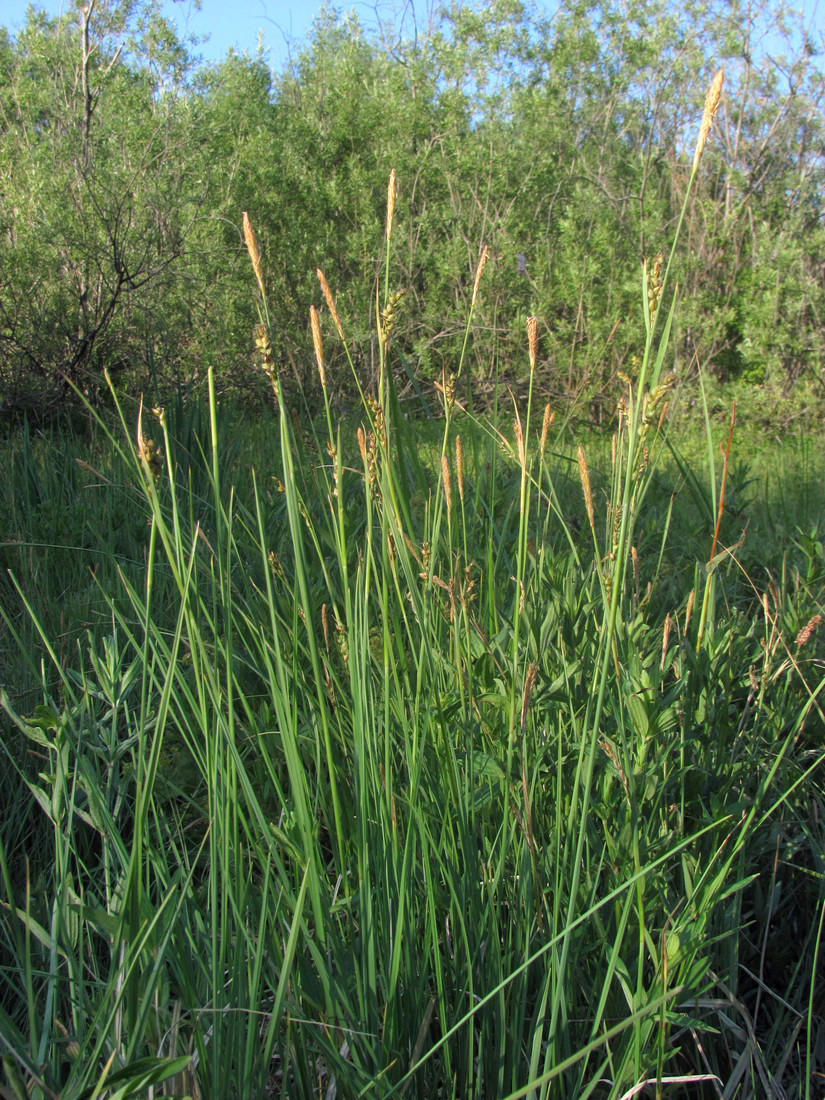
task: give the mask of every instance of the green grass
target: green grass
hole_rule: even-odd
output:
[[[398,402],[389,318],[389,236],[377,380],[356,422],[337,424],[324,387],[323,428],[304,418],[273,373],[279,411],[270,421],[239,428],[218,409],[212,384],[203,404],[142,413],[114,394],[116,420],[94,419],[90,436],[13,439],[12,476],[4,489],[3,598],[4,817],[0,837],[0,1035],[8,1095],[69,1098],[159,1095],[230,1096],[617,1097],[649,1081],[648,1095],[758,1096],[781,1084],[789,1097],[815,1097],[823,1043],[817,961],[823,918],[823,628],[798,648],[797,632],[823,609],[822,465],[813,452],[786,461],[806,482],[746,470],[726,427],[706,419],[703,458],[693,458],[666,403],[667,279],[654,315],[643,282],[644,352],[614,439],[571,446],[569,423],[546,429],[533,390],[520,410],[502,392],[496,424],[461,410],[445,378],[439,419],[406,420]]]

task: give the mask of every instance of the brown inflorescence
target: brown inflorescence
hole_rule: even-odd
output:
[[[320,268],[316,268],[316,273],[328,308],[332,317],[340,338],[344,341],[344,334],[337,310],[335,301],[323,272]]]
[[[388,185],[387,204],[386,238],[389,243],[392,232],[397,191],[396,172],[394,168],[391,171]]]
[[[581,482],[583,489],[588,519],[592,530],[595,532],[595,517],[592,493],[588,468],[583,448],[579,445],[577,451],[577,456]]]
[[[529,352],[530,368],[532,372],[535,368],[536,364],[538,322],[536,316],[530,316],[527,320],[527,327]]]
[[[323,348],[319,315],[314,305],[310,306],[310,319],[313,343],[317,366],[322,387],[326,390],[326,379],[324,363]]]
[[[818,613],[813,615],[806,625],[800,630],[796,638],[796,647],[799,651],[809,640],[821,623],[823,615]]]
[[[482,251],[476,271],[475,275],[472,298],[472,306],[476,302],[481,278],[488,258],[488,246],[485,245]]]
[[[250,220],[246,211],[244,210],[242,220],[243,235],[262,297],[266,299],[260,252],[256,238]]]
[[[724,70],[719,68],[707,94],[694,157],[692,172],[696,171],[702,156],[708,136],[709,136],[720,101],[724,76]]]

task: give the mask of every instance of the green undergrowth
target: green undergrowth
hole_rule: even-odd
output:
[[[389,275],[384,285],[376,379],[357,418],[338,424],[327,400],[320,430],[288,401],[269,356],[265,296],[256,341],[279,406],[270,419],[239,426],[214,401],[150,412],[113,393],[118,420],[96,419],[88,437],[15,438],[3,501],[4,816],[0,837],[0,1031],[8,1096],[104,1097],[185,1096],[629,1097],[648,1081],[649,1095],[764,1095],[772,1081],[789,1096],[810,1098],[823,1067],[818,956],[823,917],[823,550],[814,518],[823,483],[810,454],[808,488],[744,464],[729,428],[707,418],[701,462],[680,445],[664,361],[672,317],[665,273],[644,270],[644,349],[613,438],[577,440],[529,395],[518,407],[502,392],[496,423],[462,410],[455,378],[444,378],[438,418],[406,418],[398,401]],[[315,314],[317,367],[325,383],[322,338]]]

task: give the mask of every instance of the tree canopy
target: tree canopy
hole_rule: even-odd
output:
[[[717,66],[725,69],[725,94],[682,240],[677,368],[687,375],[698,363],[722,380],[740,379],[792,394],[822,392],[825,297],[825,83],[819,47],[789,8],[773,2],[564,0],[552,18],[523,0],[443,7],[427,28],[384,25],[369,33],[355,16],[324,8],[306,45],[283,71],[272,72],[264,54],[230,54],[218,65],[198,64],[154,2],[101,0],[56,19],[32,9],[16,39],[0,29],[0,405],[5,410],[59,406],[71,384],[91,391],[104,367],[130,386],[185,385],[211,364],[225,387],[252,386],[251,330],[257,315],[241,232],[241,213],[247,209],[263,248],[276,358],[289,375],[311,388],[309,305],[322,303],[314,271],[324,269],[366,373],[370,370],[377,261],[388,175],[395,167],[400,189],[393,260],[405,312],[396,338],[410,370],[426,382],[457,362],[477,261],[485,245],[491,255],[476,309],[471,374],[480,391],[493,376],[519,379],[525,317],[539,317],[539,378],[549,392],[597,399],[634,360],[640,303],[640,256],[653,257],[672,237],[688,176],[705,91]]]

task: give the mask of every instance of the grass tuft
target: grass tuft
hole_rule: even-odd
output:
[[[227,425],[210,377],[200,416],[183,432],[180,414],[154,409],[154,422],[112,390],[117,423],[93,417],[94,441],[17,441],[13,493],[1,501],[15,539],[4,545],[3,647],[18,654],[3,689],[6,817],[0,830],[0,1034],[8,1094],[44,1097],[165,1095],[507,1097],[675,1095],[757,1095],[762,1087],[808,1098],[822,1061],[821,979],[816,968],[825,908],[822,776],[822,541],[799,533],[796,556],[750,568],[739,543],[732,415],[720,469],[709,415],[704,471],[682,457],[664,362],[675,310],[667,285],[672,256],[640,274],[644,351],[623,392],[617,430],[606,453],[594,438],[572,450],[549,405],[533,423],[536,323],[528,322],[529,389],[525,408],[513,402],[512,430],[474,415],[465,358],[441,385],[441,422],[405,420],[396,382],[405,366],[392,341],[399,295],[390,293],[391,233],[398,198],[394,173],[388,191],[384,292],[376,310],[378,365],[355,422],[336,424],[324,370],[319,313],[310,316],[325,412],[319,426],[298,415],[272,356],[260,254],[247,218],[243,229],[262,299],[256,342],[277,411],[248,437]],[[73,524],[89,536],[118,502],[130,536],[44,541],[42,561],[33,554],[44,517],[60,501],[74,502]],[[74,587],[95,595],[66,642],[53,614]],[[346,328],[320,270],[321,290],[341,341]],[[81,510],[95,493],[102,511]]]

